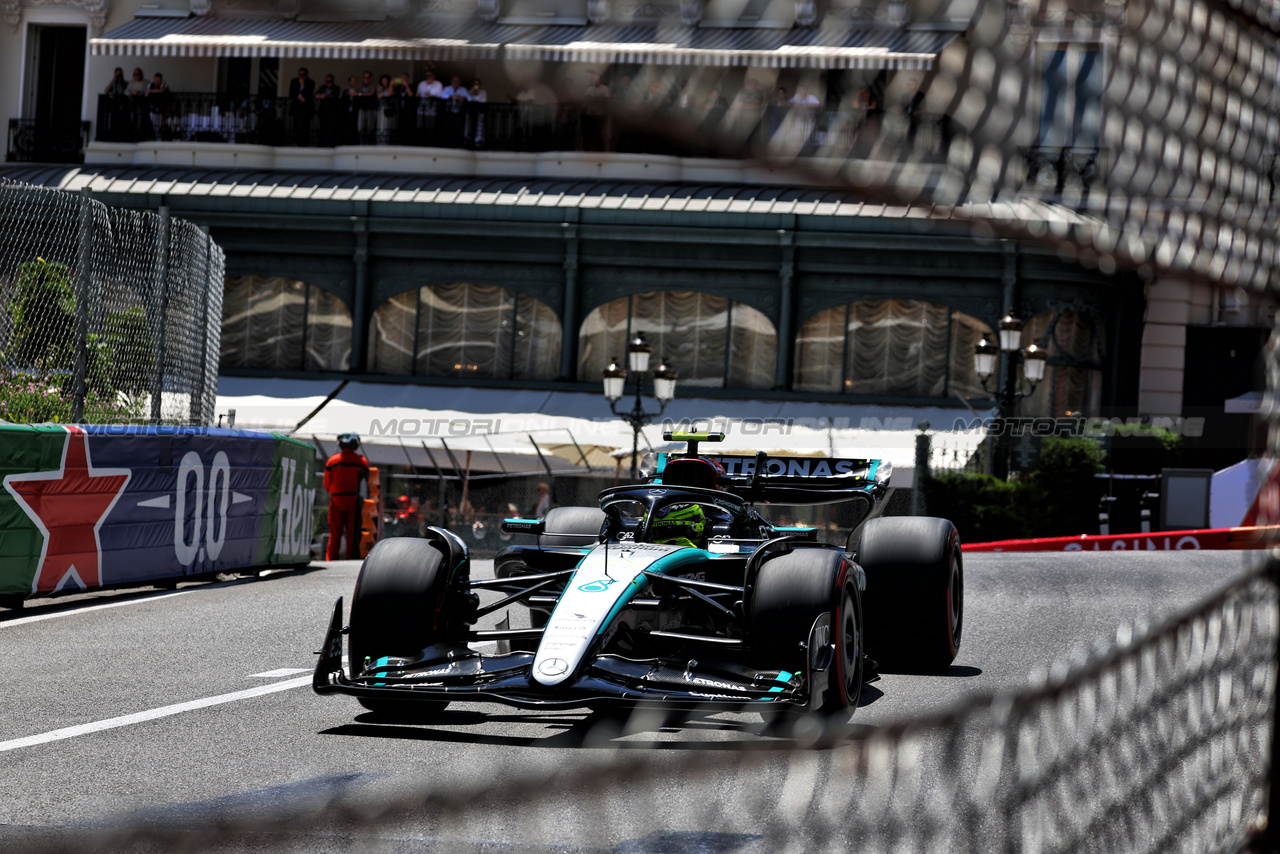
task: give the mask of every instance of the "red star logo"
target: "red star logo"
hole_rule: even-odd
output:
[[[100,526],[115,504],[131,476],[130,469],[101,469],[92,467],[86,433],[78,427],[69,426],[59,470],[7,475],[2,484],[42,532],[44,543],[32,586],[32,592],[51,592],[59,589],[70,579],[83,589],[100,585],[101,557]]]

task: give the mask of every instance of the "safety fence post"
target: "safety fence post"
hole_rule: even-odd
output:
[[[162,392],[164,380],[164,364],[166,349],[166,341],[168,297],[171,217],[169,207],[163,204],[160,208],[160,219],[155,287],[152,300],[152,316],[153,340],[157,342],[153,358],[150,423],[159,424],[162,418]]]
[[[71,415],[71,423],[82,423],[84,416],[84,407],[87,390],[87,380],[88,358],[87,347],[89,311],[88,307],[92,273],[93,205],[90,187],[85,185],[80,192],[80,215],[79,238],[80,249],[79,268],[76,285],[76,311],[77,317]]]

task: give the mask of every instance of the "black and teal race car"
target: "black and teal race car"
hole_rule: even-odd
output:
[[[507,547],[494,558],[494,578],[472,579],[466,544],[446,529],[430,528],[425,539],[394,538],[377,543],[363,563],[353,594],[349,625],[343,627],[343,600],[336,603],[313,681],[316,693],[353,695],[368,709],[400,714],[429,713],[455,701],[485,701],[532,708],[659,706],[680,709],[794,710],[845,716],[857,707],[863,684],[881,670],[924,672],[947,669],[959,651],[963,619],[963,571],[959,536],[949,520],[924,517],[874,517],[891,477],[890,466],[877,460],[755,457],[699,454],[699,444],[722,439],[722,434],[674,433],[665,438],[688,443],[687,453],[655,455],[641,482],[602,491],[598,507],[556,507],[542,520],[508,519],[503,530],[531,535],[532,544]],[[778,527],[758,512],[757,504],[819,504],[848,501],[862,521],[844,545],[822,544],[812,528]],[[529,609],[525,628],[474,629],[484,617],[514,608]],[[343,637],[348,645],[350,672],[343,668]]]

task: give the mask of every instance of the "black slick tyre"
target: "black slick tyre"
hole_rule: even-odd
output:
[[[385,656],[408,657],[416,656],[425,648],[442,640],[441,604],[447,589],[446,569],[443,554],[426,540],[413,538],[394,538],[378,541],[364,561],[353,593],[350,618],[349,649],[351,669],[356,676],[368,662]],[[446,701],[413,701],[359,697],[360,704],[372,711],[400,716],[429,714],[445,709]]]
[[[949,520],[931,517],[882,517],[866,523],[856,559],[867,575],[867,587],[863,598],[868,655],[885,671],[925,673],[946,670],[958,655],[963,630],[963,564],[958,531]]]
[[[830,715],[848,715],[857,707],[864,679],[864,660],[862,619],[859,596],[848,562],[842,552],[826,549],[799,549],[764,562],[756,576],[748,614],[751,665],[763,669],[808,673],[808,654],[805,648],[815,621],[825,612],[831,615],[831,637],[836,654],[830,666],[830,685],[819,712]]]

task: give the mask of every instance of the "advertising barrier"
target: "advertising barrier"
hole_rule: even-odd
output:
[[[1268,548],[1280,539],[1280,526],[1168,531],[1106,535],[1083,535],[1079,536],[997,541],[982,543],[963,544],[962,549],[966,552],[1087,551],[1112,551],[1135,550],[1141,551],[1223,549],[1255,549]]]
[[[146,583],[240,569],[309,562],[318,463],[313,446],[281,435],[211,428],[0,424],[0,596],[11,599],[60,591]]]

